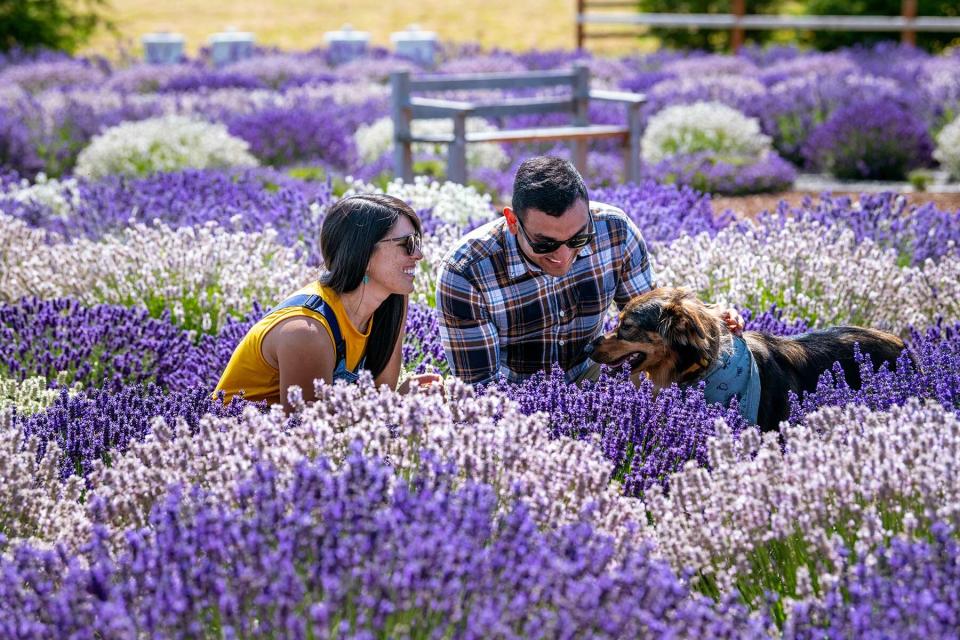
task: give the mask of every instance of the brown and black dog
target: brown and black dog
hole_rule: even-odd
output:
[[[594,361],[614,366],[629,364],[634,372],[645,372],[658,389],[674,383],[697,384],[725,351],[729,351],[734,340],[718,311],[708,306],[685,289],[657,288],[635,298],[622,310],[618,329],[595,340],[587,351]],[[776,430],[789,414],[788,391],[798,395],[815,390],[820,374],[839,362],[851,387],[860,388],[860,370],[854,356],[854,345],[858,343],[861,353],[869,355],[875,368],[886,362],[892,368],[905,347],[904,342],[895,335],[881,331],[851,326],[840,326],[793,336],[784,337],[748,331],[742,336],[759,372],[760,390],[757,424],[763,430]]]

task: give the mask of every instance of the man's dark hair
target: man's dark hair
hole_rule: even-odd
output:
[[[522,219],[527,209],[535,208],[551,216],[558,217],[564,213],[580,199],[589,202],[586,186],[577,169],[568,161],[556,157],[540,156],[523,161],[517,171],[513,186],[512,209]]]

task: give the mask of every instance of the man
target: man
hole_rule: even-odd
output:
[[[619,208],[590,202],[583,179],[570,163],[557,157],[534,157],[522,163],[515,178],[511,207],[504,208],[504,216],[472,231],[443,260],[439,268],[437,297],[441,337],[453,374],[469,383],[486,384],[500,376],[514,383],[559,363],[570,382],[596,377],[599,366],[586,356],[585,347],[601,334],[605,315],[613,302],[621,309],[630,299],[657,286],[645,243],[635,224]],[[739,316],[727,323],[739,328]]]

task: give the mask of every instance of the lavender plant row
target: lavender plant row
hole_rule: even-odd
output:
[[[398,481],[391,466],[363,457],[356,447],[336,470],[325,460],[298,464],[288,479],[271,464],[258,463],[236,487],[229,507],[218,496],[177,486],[163,492],[144,527],[130,527],[115,550],[104,525],[95,524],[88,544],[76,555],[3,542],[0,563],[0,628],[6,637],[95,636],[111,637],[160,636],[175,638],[279,636],[291,638],[364,637],[514,637],[521,638],[658,636],[694,633],[721,638],[765,637],[763,620],[734,602],[718,606],[710,599],[690,594],[687,586],[642,543],[621,556],[607,539],[580,522],[544,533],[521,505],[502,512],[490,487],[470,482],[461,484],[449,468],[425,458],[422,470],[405,482]]]

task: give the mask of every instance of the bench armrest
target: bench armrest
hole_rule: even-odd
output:
[[[623,91],[599,90],[591,90],[588,97],[592,100],[623,103],[630,104],[643,104],[646,100],[646,96],[642,94]]]
[[[471,113],[475,107],[472,103],[440,99],[422,98],[411,98],[410,103],[412,111],[414,117],[450,117],[462,114],[467,115]]]

